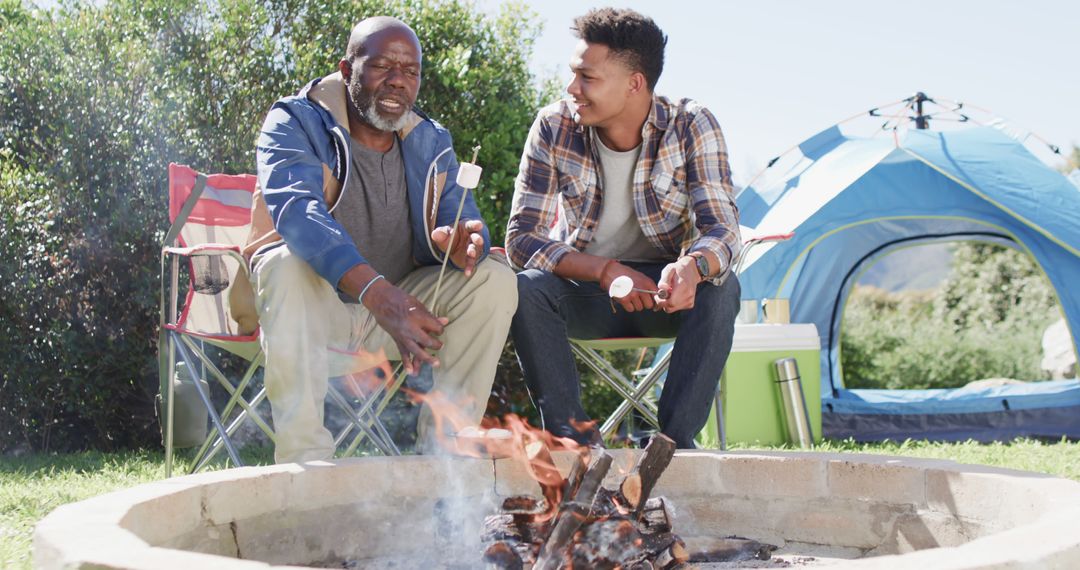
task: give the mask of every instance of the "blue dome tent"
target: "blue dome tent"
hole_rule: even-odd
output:
[[[777,159],[737,196],[742,224],[754,235],[796,232],[790,242],[761,246],[748,253],[740,278],[744,299],[790,298],[792,322],[815,323],[821,337],[823,435],[868,441],[885,439],[990,440],[1024,436],[1080,438],[1080,382],[1070,380],[947,390],[846,390],[840,360],[840,328],[844,305],[859,276],[881,257],[899,248],[937,242],[979,240],[1017,249],[1033,257],[1056,291],[1076,349],[1080,312],[1080,187],[1039,160],[1025,144],[1039,141],[1034,135],[1013,130],[1000,122],[977,123],[963,104],[934,101],[921,93],[897,103],[901,111],[872,110],[866,115],[888,119],[873,137],[857,137],[843,132],[839,124],[824,130]],[[924,113],[923,104],[941,106],[935,113]],[[938,130],[938,123],[955,128]]]

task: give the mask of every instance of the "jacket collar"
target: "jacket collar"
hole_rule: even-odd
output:
[[[350,131],[347,110],[347,85],[339,71],[311,82],[300,94],[324,108],[332,116],[336,123],[348,133]],[[409,111],[408,119],[403,128],[398,131],[399,138],[404,139],[425,119],[415,108]]]

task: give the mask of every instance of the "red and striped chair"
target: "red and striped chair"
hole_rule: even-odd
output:
[[[171,224],[161,254],[160,326],[158,351],[162,422],[167,472],[171,476],[174,448],[177,362],[191,375],[190,387],[206,409],[211,428],[193,459],[192,473],[204,467],[223,448],[234,465],[243,465],[233,437],[244,422],[251,422],[273,442],[274,432],[257,410],[266,400],[266,391],[256,373],[263,363],[248,266],[240,250],[248,236],[256,179],[255,175],[202,174],[186,166],[169,164],[169,217]],[[346,414],[348,422],[335,438],[340,448],[355,429],[356,433],[344,453],[352,453],[366,436],[385,454],[399,453],[378,417],[405,376],[395,375],[395,380],[362,397],[347,397],[332,385],[329,392],[332,403]],[[221,366],[226,353],[240,357],[243,370],[230,379]],[[220,387],[229,395],[225,404],[218,409],[209,387]],[[234,316],[234,307],[250,305],[251,311]]]

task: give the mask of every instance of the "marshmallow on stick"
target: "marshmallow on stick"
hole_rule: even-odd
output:
[[[475,163],[481,146],[477,145],[473,149],[472,161],[460,163],[455,181],[462,189],[461,196],[449,239],[449,244],[442,263],[431,305],[432,314],[438,316],[437,312],[439,295],[443,279],[452,248],[457,238],[457,234],[464,203],[469,191],[476,188],[479,183],[483,169]]]
[[[633,291],[636,291],[655,295],[660,299],[666,299],[668,295],[668,291],[664,290],[655,291],[637,288],[633,287],[633,281],[630,276],[622,275],[613,280],[608,289],[608,293],[611,298],[618,299],[625,297]]]

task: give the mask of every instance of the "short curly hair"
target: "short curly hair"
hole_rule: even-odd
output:
[[[632,70],[641,72],[645,76],[650,92],[654,89],[663,69],[665,48],[667,41],[667,37],[651,18],[629,9],[608,8],[592,9],[586,14],[575,19],[572,30],[578,38],[592,44],[601,44],[607,46],[613,55],[619,59]]]

